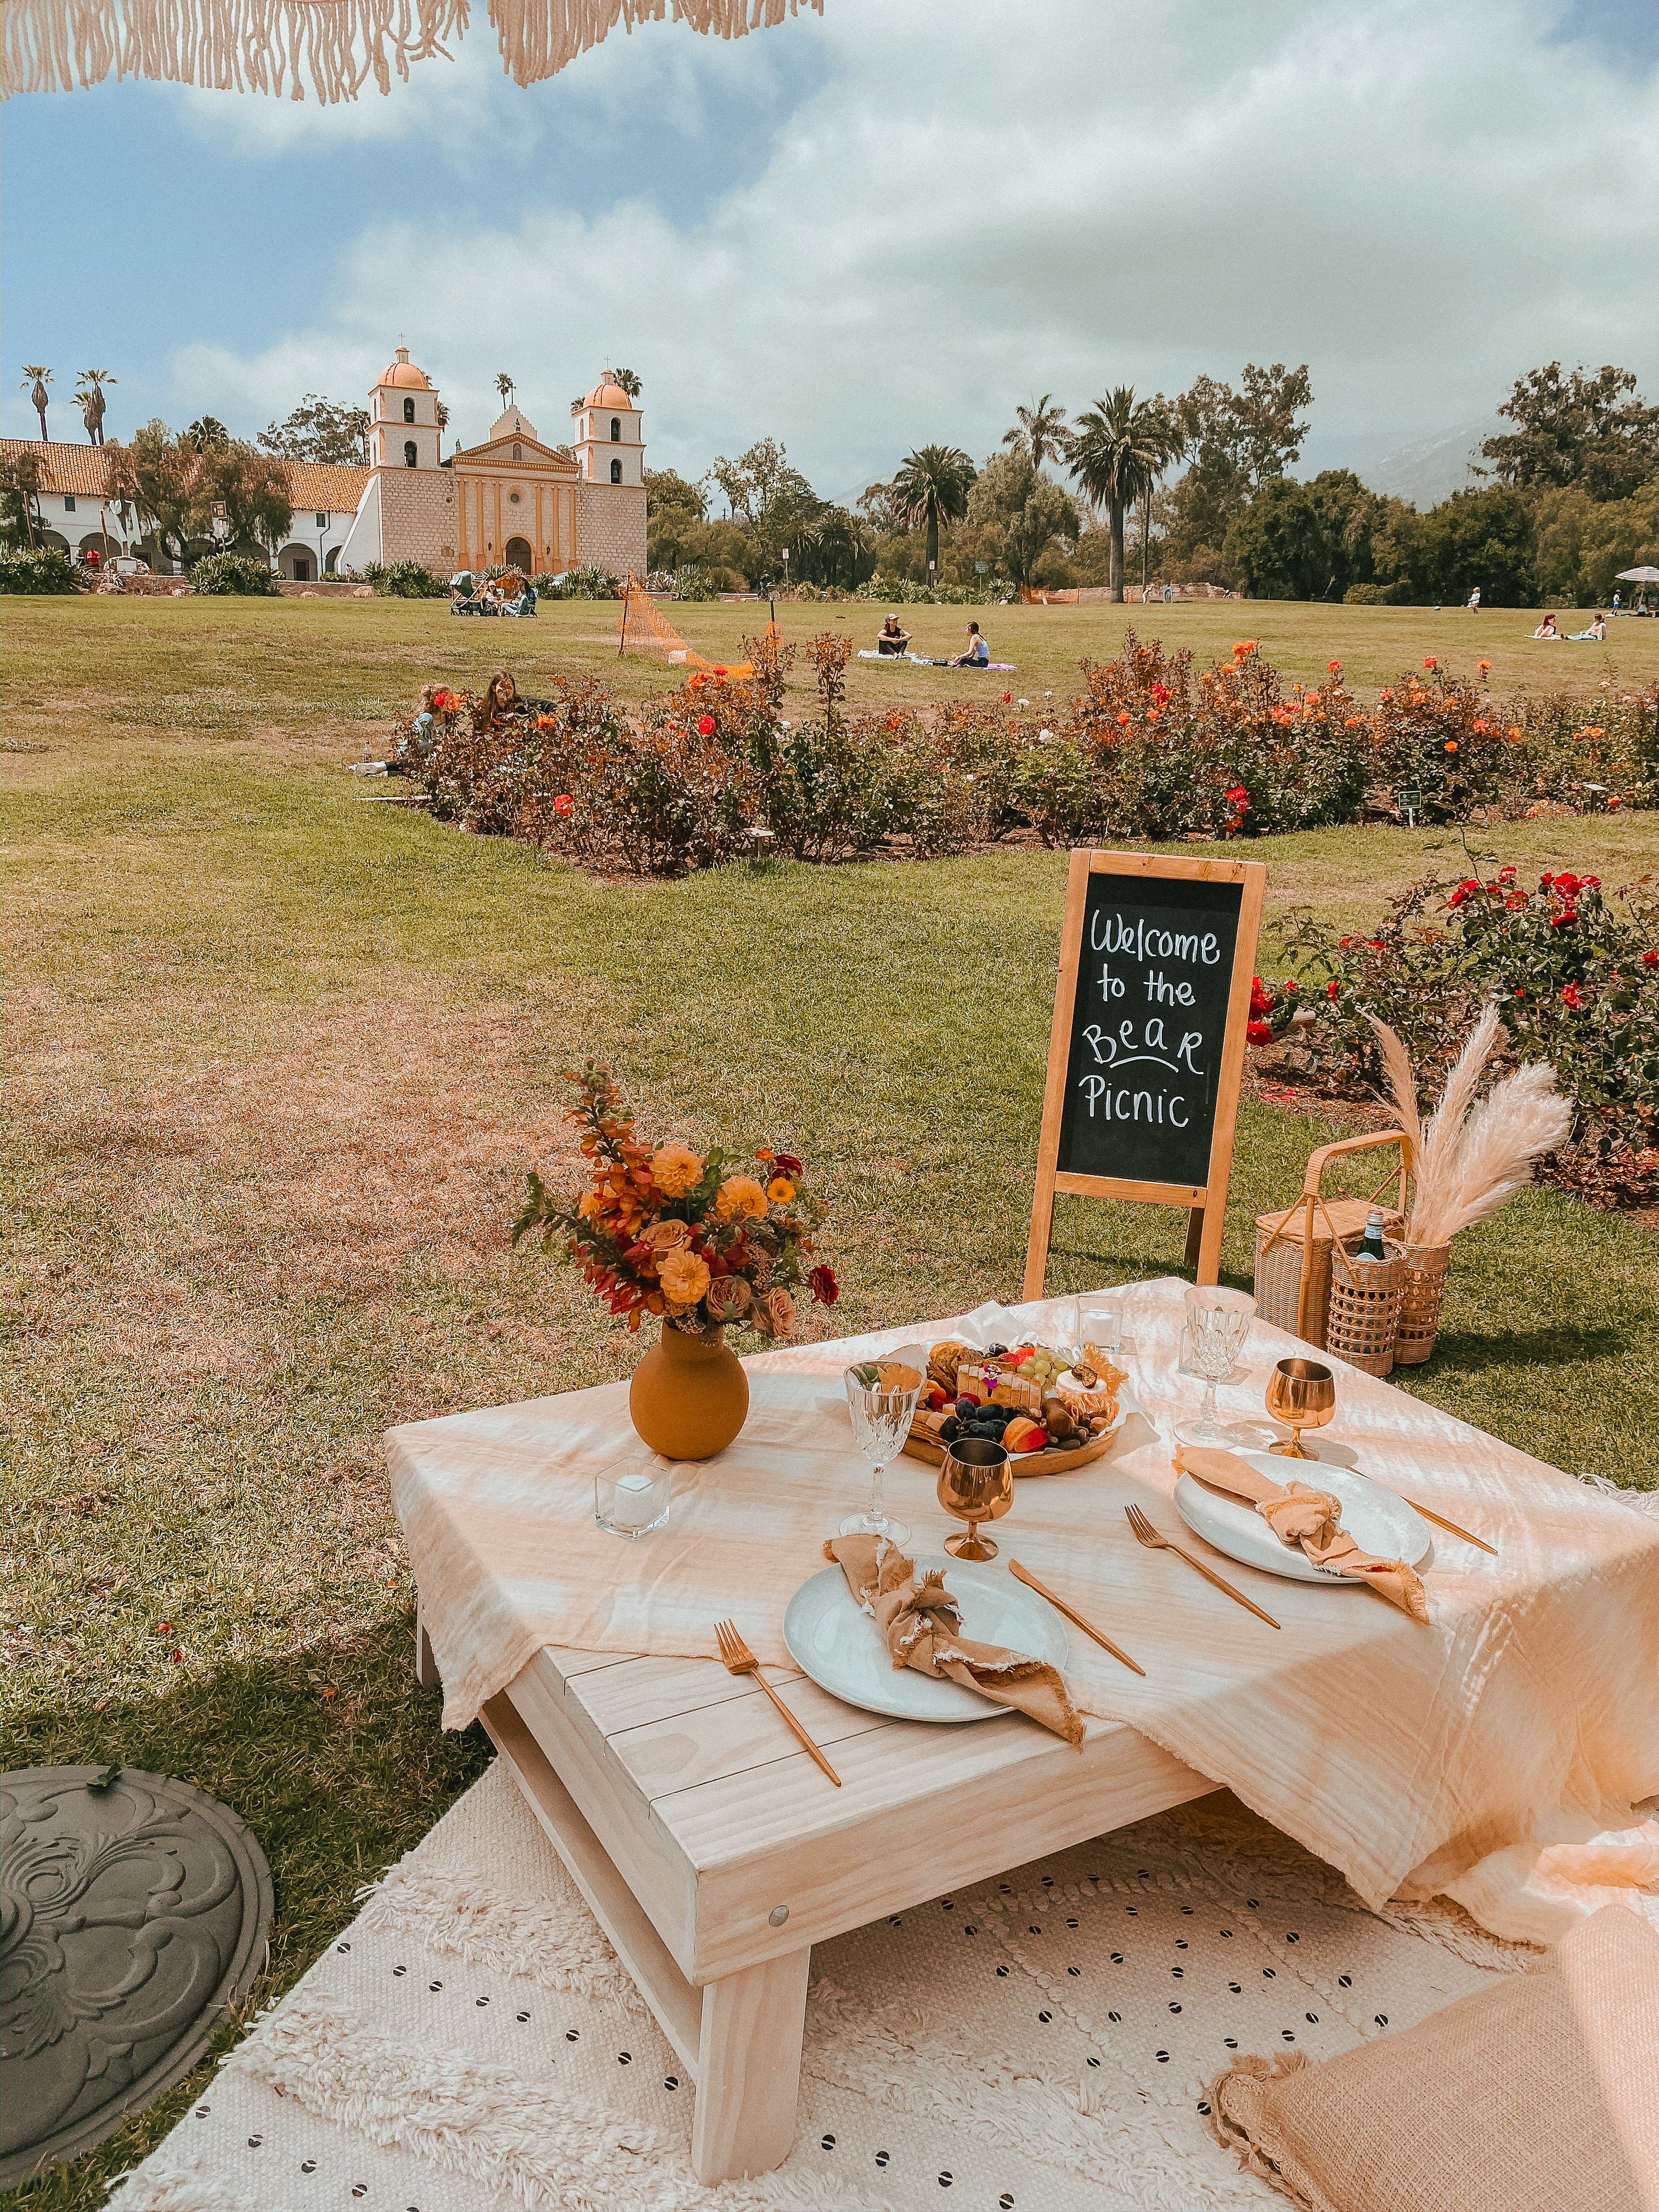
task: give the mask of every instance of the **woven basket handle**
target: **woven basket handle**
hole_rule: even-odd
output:
[[[1396,1127],[1335,1142],[1315,1151],[1310,1157],[1304,1178],[1304,1198],[1318,1198],[1326,1166],[1332,1158],[1345,1154],[1397,1144],[1401,1147],[1400,1207],[1404,1212],[1406,1194],[1406,1178],[1413,1170],[1411,1139],[1405,1130]]]

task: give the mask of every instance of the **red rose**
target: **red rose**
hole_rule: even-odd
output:
[[[1011,703],[1012,696],[1011,692],[1005,691],[1000,696],[1001,703]]]
[[[1573,874],[1564,872],[1556,876],[1553,880],[1553,887],[1558,893],[1570,899],[1582,888],[1584,880]]]
[[[1253,1019],[1247,1024],[1247,1041],[1252,1046],[1259,1047],[1272,1042],[1272,1032],[1269,1025],[1265,1020]]]
[[[1641,956],[1643,963],[1649,967],[1659,966],[1659,950],[1647,950]]]
[[[1328,981],[1327,989],[1328,999],[1334,1000],[1338,994],[1338,979],[1333,978]]]
[[[1582,1006],[1583,1001],[1576,984],[1570,982],[1559,994],[1564,1003],[1572,1009],[1577,1010]]]
[[[816,1301],[831,1306],[838,1299],[840,1293],[838,1284],[832,1270],[828,1265],[819,1264],[811,1271],[807,1279],[809,1286]]]
[[[713,735],[716,726],[714,718],[706,714],[698,719],[697,728],[699,734],[706,738]]]
[[[1334,674],[1340,672],[1342,665],[1340,659],[1333,659],[1328,663],[1328,671]]]
[[[798,1158],[783,1152],[773,1155],[775,1166],[780,1171],[790,1176],[799,1177],[803,1172],[803,1163]]]
[[[1551,927],[1555,930],[1575,925],[1579,919],[1575,910],[1570,907],[1551,917]]]
[[[1585,876],[1579,880],[1579,890],[1600,889],[1601,885],[1601,878],[1592,876]]]
[[[574,808],[574,799],[572,795],[566,793],[556,796],[554,802],[555,813],[562,817],[569,815]]]

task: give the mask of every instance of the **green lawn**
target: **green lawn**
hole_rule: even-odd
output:
[[[504,1235],[528,1164],[568,1170],[556,1071],[591,1050],[614,1057],[653,1127],[799,1152],[832,1202],[829,1249],[846,1286],[837,1333],[1018,1294],[1054,979],[1064,857],[1015,852],[926,866],[746,865],[671,884],[606,884],[379,803],[341,765],[428,672],[475,683],[503,653],[522,678],[604,655],[605,609],[565,607],[532,632],[479,629],[420,604],[13,601],[5,606],[6,1249],[0,1279],[7,1577],[0,1589],[5,1765],[96,1759],[186,1773],[242,1810],[272,1858],[280,1917],[266,2002],[313,1957],[362,1881],[420,1835],[482,1763],[477,1741],[446,1739],[408,1674],[410,1590],[376,1449],[387,1424],[625,1375],[637,1348],[596,1315],[570,1274],[507,1254]],[[1659,1290],[1650,1232],[1540,1191],[1459,1243],[1437,1358],[1401,1384],[1555,1462],[1650,1486],[1659,1480]],[[1255,606],[1178,611],[1208,651],[1253,635],[1299,667],[1339,654],[1385,678],[1409,651],[1449,650],[1473,618]],[[1261,842],[1276,916],[1297,899],[1356,921],[1423,867],[1462,866],[1455,839],[1349,830]],[[1178,1265],[1182,1217],[1062,1202],[1050,1286],[1129,1278]],[[1324,1125],[1257,1104],[1243,1114],[1224,1260],[1228,1279],[1249,1283],[1254,1214],[1291,1196]],[[1482,837],[1510,860],[1591,868],[1613,884],[1659,866],[1659,817],[1511,824]],[[1028,667],[1112,650],[1122,621],[1085,611],[993,611]],[[89,2206],[193,2094],[190,2084],[102,2150],[25,2195],[31,2206]],[[683,629],[709,652],[732,651],[747,610],[686,608]],[[629,684],[666,680],[647,664],[623,665]],[[790,611],[803,634],[836,610]]]

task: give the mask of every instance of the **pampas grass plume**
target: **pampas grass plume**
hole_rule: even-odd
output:
[[[1400,1125],[1410,1142],[1412,1164],[1420,1172],[1423,1150],[1423,1132],[1418,1107],[1416,1078],[1407,1046],[1395,1030],[1379,1018],[1367,1012],[1365,1018],[1376,1038],[1387,1081],[1389,1096]]]

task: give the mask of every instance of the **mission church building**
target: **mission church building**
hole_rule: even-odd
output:
[[[289,536],[276,551],[276,568],[283,578],[311,584],[376,563],[416,559],[446,578],[458,569],[516,567],[528,576],[585,566],[645,574],[647,538],[641,414],[619,386],[604,380],[571,409],[574,434],[569,447],[547,446],[516,405],[507,408],[480,445],[441,456],[437,390],[402,347],[370,394],[368,467],[283,460],[294,512]],[[40,542],[78,556],[139,556],[157,574],[174,568],[134,510],[112,504],[105,447],[33,440],[0,440],[0,463],[30,455],[38,467]]]
[[[526,574],[559,573],[580,565],[643,573],[646,563],[646,498],[641,412],[620,386],[604,380],[571,409],[574,434],[568,447],[547,445],[516,404],[507,407],[480,444],[441,458],[437,389],[401,347],[370,394],[369,469],[356,515],[339,555],[340,567],[362,569],[371,562],[419,561],[445,577],[455,570],[514,566]]]

